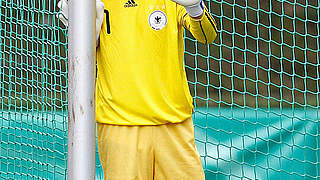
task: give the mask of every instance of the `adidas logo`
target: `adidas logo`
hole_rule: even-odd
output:
[[[138,4],[136,4],[134,0],[128,0],[125,4],[124,6],[125,8],[134,7],[138,6]]]

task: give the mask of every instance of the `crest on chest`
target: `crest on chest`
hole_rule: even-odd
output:
[[[149,15],[149,24],[152,29],[157,30],[157,31],[162,29],[166,26],[167,22],[167,18],[166,14],[162,11],[158,10],[154,11]]]

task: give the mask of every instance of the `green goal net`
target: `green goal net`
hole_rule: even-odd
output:
[[[66,95],[67,90],[66,51],[67,44],[66,39],[66,30],[60,27],[56,14],[55,1],[13,0],[0,0],[0,98],[0,138],[1,142],[0,157],[1,160],[0,179],[64,179],[66,172],[67,148],[67,117],[66,108],[67,104]]]
[[[312,0],[258,0],[254,1],[212,0],[205,3],[217,22],[219,29],[219,35],[213,44],[205,45],[198,43],[187,31],[185,38],[185,61],[190,90],[194,98],[195,111],[194,116],[196,143],[200,154],[207,179],[308,179],[313,180],[320,179],[320,61],[320,2]],[[0,0],[0,179],[66,179],[67,167],[67,31],[57,18],[57,0]],[[96,179],[102,179],[103,175],[97,154],[96,167]]]

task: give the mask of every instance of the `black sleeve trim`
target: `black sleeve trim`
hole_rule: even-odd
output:
[[[184,19],[187,15],[189,13],[185,13],[182,19],[182,24],[185,29],[187,29],[184,23]]]
[[[200,27],[205,39],[205,44],[207,44],[207,38],[203,29],[202,24],[201,26],[201,21],[198,21],[200,25]]]
[[[215,23],[214,24],[212,20],[206,11],[205,14],[207,18],[213,27],[217,35],[218,33],[216,32],[218,32],[216,28]]]

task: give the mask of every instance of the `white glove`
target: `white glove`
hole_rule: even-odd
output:
[[[184,7],[189,15],[192,17],[198,17],[202,15],[204,10],[205,5],[204,4],[202,0],[171,0],[173,1],[183,6],[184,6]]]
[[[100,36],[101,27],[103,22],[104,8],[104,3],[100,0],[96,0],[96,38],[97,44],[98,46],[99,34]],[[57,16],[67,28],[68,26],[68,4],[67,0],[60,0],[57,5],[60,11],[60,12]]]
[[[60,0],[57,5],[57,6],[59,9],[59,14],[57,14],[57,16],[67,28],[68,24],[68,4],[67,0]]]

